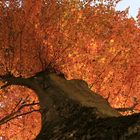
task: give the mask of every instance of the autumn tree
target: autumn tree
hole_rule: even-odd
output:
[[[100,104],[95,104],[97,109],[90,111],[89,107],[87,112],[91,115],[92,111],[98,116],[121,116],[118,112],[114,111],[108,106],[107,102],[98,95],[92,96],[88,93],[91,93],[85,83],[80,81],[77,83],[70,79],[84,79],[88,84],[89,88],[106,98],[113,107],[118,108],[128,109],[130,113],[135,112],[139,112],[139,83],[140,78],[139,74],[139,39],[140,31],[133,18],[127,18],[128,10],[122,11],[116,11],[115,6],[120,0],[93,0],[70,0],[72,1],[64,0],[10,0],[6,1],[0,0],[0,60],[1,96],[1,100],[0,104],[2,113],[0,124],[10,123],[13,120],[18,119],[14,123],[20,126],[25,123],[16,123],[20,120],[29,122],[35,120],[29,128],[24,132],[25,134],[34,126],[35,130],[30,133],[34,139],[41,128],[40,124],[41,120],[40,112],[42,116],[42,136],[47,127],[46,122],[49,120],[53,120],[54,124],[58,123],[61,129],[61,123],[66,119],[71,120],[70,115],[71,113],[75,115],[81,109],[76,102],[93,107],[90,103],[90,100],[94,102],[96,98],[102,103]],[[82,95],[85,96],[85,100],[81,97],[73,95],[74,91],[81,92],[80,88],[87,91],[87,97],[82,91]],[[69,110],[63,108],[64,105],[71,106],[70,102],[72,102],[72,108],[76,108],[79,110],[73,113]],[[65,102],[65,99],[58,88],[62,89],[67,96],[72,99]],[[50,72],[54,72],[59,75],[64,74],[62,78],[52,75],[49,77]],[[5,101],[10,97],[12,98],[10,105]],[[55,122],[56,116],[59,116],[60,122]],[[105,111],[103,107],[104,105],[111,111]],[[60,95],[54,93],[54,89],[56,89]],[[22,127],[21,126],[19,131],[23,132]],[[8,95],[8,93],[14,93],[14,95]],[[74,88],[73,93],[69,91]],[[82,113],[86,112],[84,107]],[[8,105],[6,109],[4,103]],[[68,117],[63,114],[68,113]],[[37,123],[36,128],[33,124]],[[69,79],[69,83],[65,78]],[[8,138],[12,138],[11,134]],[[53,111],[56,112],[53,116]],[[97,105],[102,106],[98,108]],[[0,128],[7,128],[5,126]],[[14,135],[16,133],[10,132]],[[35,96],[35,92],[38,98]],[[63,119],[61,120],[61,115]],[[19,135],[21,140],[21,135]]]

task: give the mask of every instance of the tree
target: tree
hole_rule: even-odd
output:
[[[110,102],[113,107],[124,108],[132,113],[133,109],[138,110],[138,104],[139,100],[137,91],[139,88],[139,38],[139,29],[135,24],[134,19],[127,19],[127,11],[120,12],[115,10],[115,5],[120,1],[116,0],[110,0],[103,2],[99,0],[97,1],[84,1],[74,0],[70,1],[62,0],[38,0],[34,1],[28,0],[24,1],[10,0],[7,2],[1,0],[0,7],[1,17],[0,26],[0,48],[0,66],[1,84],[2,92],[12,91],[12,87],[16,91],[22,91],[21,96],[21,99],[17,100],[13,98],[16,101],[12,107],[12,112],[5,114],[8,115],[1,120],[1,124],[5,123],[14,118],[21,116],[27,116],[27,114],[34,112],[41,112],[43,129],[47,126],[46,121],[50,120],[53,115],[52,111],[56,111],[52,123],[64,123],[64,120],[58,119],[58,122],[55,122],[55,117],[60,119],[61,113],[64,119],[65,110],[62,109],[63,104],[65,104],[65,98],[70,102],[69,95],[72,99],[72,108],[83,109],[85,113],[86,111],[88,102],[86,105],[86,109],[81,107],[82,101],[77,101],[79,99],[65,90],[64,94],[68,95],[65,97],[60,93],[54,96],[52,87],[56,86],[54,83],[60,81],[58,77],[54,75],[53,85],[49,80],[48,76],[50,72],[54,72],[60,75],[64,72],[64,76],[68,79],[82,79],[88,82],[89,87],[100,94]],[[97,115],[94,117],[106,116],[108,114],[99,113],[102,109],[95,106],[90,113],[87,111],[91,116],[92,112]],[[39,104],[35,96],[31,98],[27,97],[34,91],[29,91],[27,87],[33,89],[38,96]],[[108,103],[99,96],[104,105],[99,106],[103,106]],[[24,98],[23,91],[30,92]],[[72,89],[78,90],[79,95],[80,91],[72,84]],[[45,94],[49,89],[50,94]],[[59,105],[59,104],[64,98],[64,102]],[[67,121],[73,116],[68,116]],[[9,85],[21,85],[15,87]],[[95,100],[95,97],[91,97],[91,100]],[[65,105],[69,109],[69,103]],[[39,114],[35,114],[38,118],[39,121]],[[76,102],[81,102],[79,106]],[[86,86],[84,89],[89,91]],[[91,96],[87,93],[88,98]],[[53,108],[54,105],[59,107]],[[42,129],[41,136],[44,132]],[[113,101],[114,97],[117,100]],[[6,113],[3,108],[3,113]],[[83,83],[82,88],[85,86]],[[80,112],[76,112],[77,115]],[[25,86],[24,88],[20,86]]]

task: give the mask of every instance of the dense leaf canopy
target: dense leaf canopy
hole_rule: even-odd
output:
[[[86,81],[91,89],[101,95],[108,100],[111,106],[120,108],[131,107],[136,102],[140,102],[140,28],[140,11],[138,15],[137,22],[132,18],[128,18],[128,8],[124,11],[116,11],[115,6],[120,0],[62,0],[4,0],[0,0],[0,75],[4,75],[9,73],[17,77],[23,77],[25,78],[30,77],[43,70],[51,66],[56,73],[63,73],[67,79],[82,79]],[[1,91],[0,96],[0,105],[4,103],[9,107],[9,110],[14,107],[17,101],[15,96],[10,97],[14,105],[9,104],[5,101],[12,95],[8,95],[7,92],[17,92],[19,97],[23,99],[23,93],[27,90],[22,87],[15,87],[11,86],[5,91]],[[134,110],[134,112],[140,112],[140,104],[138,104]],[[2,116],[9,114],[2,107],[3,111]],[[133,113],[131,112],[127,112],[126,114]],[[9,138],[13,136],[9,134]],[[30,90],[28,94],[29,96],[31,91]]]

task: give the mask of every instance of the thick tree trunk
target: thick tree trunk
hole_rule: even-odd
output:
[[[50,74],[46,75],[42,72],[33,77],[25,79],[26,78],[16,78],[12,76],[6,76],[0,77],[8,83],[4,87],[10,84],[23,85],[34,90],[39,98],[41,108],[43,111],[41,112],[42,116],[42,128],[39,134],[36,139],[39,140],[88,140],[92,139],[107,140],[133,140],[140,139],[140,114],[136,114],[131,116],[124,117],[119,114],[115,109],[111,108],[107,101],[97,94],[92,92],[88,87],[86,82],[79,80],[68,80],[55,74]]]
[[[43,116],[42,129],[40,133],[36,139],[39,140],[68,140],[66,139],[75,140],[88,140],[92,139],[107,140],[117,140],[140,139],[140,114],[138,114],[126,117],[121,116],[117,111],[109,106],[108,102],[99,95],[94,93],[90,90],[85,82],[81,80],[71,80],[69,81],[54,74],[51,74],[46,77],[47,82],[49,85],[46,90],[46,94],[50,96],[53,101],[53,105],[51,109],[46,113],[45,112],[41,115]],[[48,119],[48,113],[50,117]]]

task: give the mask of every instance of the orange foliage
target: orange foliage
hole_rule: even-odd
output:
[[[4,124],[0,125],[0,137],[2,140],[5,139],[17,139],[21,140],[30,139],[35,139],[36,136],[39,132],[41,128],[41,117],[39,112],[35,112],[35,111],[29,114],[23,115],[19,115],[26,113],[35,109],[39,109],[37,105],[34,106],[27,106],[21,109],[16,115],[18,115],[19,116],[15,118]],[[22,86],[10,86],[2,90],[0,90],[0,119],[1,119],[6,116],[7,116],[13,112],[14,112],[23,105],[26,104],[28,104],[34,102],[38,102],[38,100],[34,92],[33,91]]]
[[[105,0],[105,4],[100,0],[96,0],[92,7],[91,5],[91,1],[83,0],[84,1],[74,0],[69,1],[65,0],[37,0],[33,1],[29,0],[25,0],[20,6],[16,0],[11,1],[8,7],[3,0],[0,5],[0,76],[9,72],[16,76],[29,77],[46,68],[50,62],[57,72],[61,72],[65,74],[66,78],[71,79],[84,79],[92,90],[97,92],[107,99],[113,107],[130,107],[136,102],[140,102],[140,40],[140,30],[133,18],[127,18],[127,10],[122,12],[115,10],[115,5],[121,0]],[[138,104],[133,112],[140,112],[140,105]],[[139,22],[139,15],[138,20]]]

